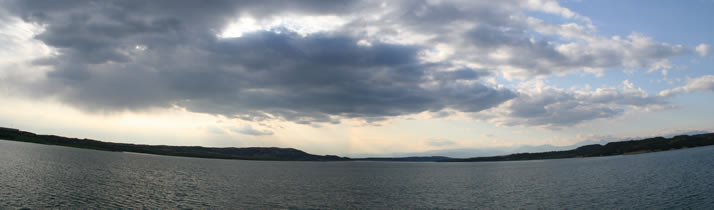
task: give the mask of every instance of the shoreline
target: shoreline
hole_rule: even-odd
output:
[[[71,138],[52,135],[40,135],[16,129],[0,127],[0,139],[10,141],[59,146],[103,151],[133,153],[148,155],[154,155],[180,157],[216,159],[254,160],[263,161],[361,161],[386,162],[489,162],[512,161],[543,160],[610,156],[623,155],[634,155],[714,145],[714,133],[691,135],[685,135],[675,136],[671,138],[657,137],[645,139],[615,142],[611,142],[604,145],[596,144],[582,146],[571,150],[528,153],[520,153],[497,156],[462,158],[454,158],[442,156],[379,157],[357,158],[342,157],[333,155],[316,155],[307,153],[297,149],[272,147],[246,147],[242,148],[228,147],[177,146],[159,145],[148,145],[106,142],[88,139]]]

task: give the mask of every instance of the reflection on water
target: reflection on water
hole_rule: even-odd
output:
[[[538,161],[470,163],[331,162],[275,162],[201,159],[96,151],[0,140],[0,206],[9,208],[116,207],[210,208],[216,207],[255,208],[472,208],[663,208],[684,207],[714,209],[714,147],[707,147],[638,155]]]

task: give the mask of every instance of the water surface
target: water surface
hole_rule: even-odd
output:
[[[235,208],[389,208],[576,208],[687,208],[714,209],[714,146],[637,155],[534,161],[462,163],[345,162],[283,162],[201,159],[98,151],[0,140],[0,206],[8,208],[91,208],[95,207],[202,208],[230,207]]]

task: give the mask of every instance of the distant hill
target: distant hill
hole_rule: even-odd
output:
[[[426,157],[439,156],[453,158],[467,158],[474,157],[495,156],[512,154],[517,153],[554,151],[567,150],[576,148],[581,145],[556,146],[547,144],[541,145],[523,145],[503,147],[470,148],[439,149],[420,152],[398,153],[394,153],[388,156],[397,157]],[[373,157],[368,154],[364,154],[360,157]],[[588,144],[592,144],[595,142],[590,142]]]
[[[378,157],[358,158],[354,158],[351,160],[364,161],[386,161],[405,162],[432,162],[443,161],[452,159],[452,158],[441,156],[414,156],[412,157]]]
[[[300,150],[289,148],[277,148],[273,147],[265,148],[260,147],[240,148],[214,148],[194,146],[175,146],[153,145],[144,145],[104,142],[95,140],[71,138],[51,135],[41,135],[10,128],[4,128],[0,127],[0,139],[25,142],[81,148],[98,150],[122,152],[131,152],[161,155],[178,156],[204,158],[232,159],[253,160],[269,160],[292,161],[339,161],[350,160],[349,158],[327,155],[323,156],[310,154]]]
[[[670,138],[658,137],[639,140],[635,140],[615,142],[611,142],[604,145],[597,144],[582,146],[572,150],[532,153],[522,153],[500,156],[482,157],[441,160],[444,162],[471,162],[494,161],[507,161],[528,160],[551,159],[605,156],[644,153],[703,146],[714,145],[714,132],[709,134],[687,135],[681,135]]]
[[[691,135],[680,135],[669,138],[659,137],[627,141],[611,142],[604,145],[598,144],[586,145],[570,150],[532,153],[519,153],[507,155],[469,158],[452,158],[444,156],[419,156],[397,157],[384,157],[350,158],[331,155],[313,155],[300,150],[289,148],[263,147],[233,148],[217,148],[194,146],[138,145],[140,144],[113,143],[87,139],[70,138],[52,135],[40,135],[16,129],[0,127],[0,139],[25,142],[109,151],[124,152],[132,152],[161,155],[206,158],[253,160],[300,161],[347,161],[351,160],[372,161],[435,162],[468,162],[528,160],[551,159],[604,156],[653,152],[702,146],[714,145],[714,133]]]

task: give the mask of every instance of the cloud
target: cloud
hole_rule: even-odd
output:
[[[559,5],[557,1],[536,1],[398,1],[393,8],[379,14],[373,19],[359,19],[348,25],[348,30],[367,35],[367,39],[384,40],[401,43],[422,43],[424,47],[441,46],[442,50],[434,47],[433,51],[449,51],[448,62],[469,63],[502,74],[508,78],[526,79],[535,76],[570,73],[583,70],[587,72],[599,73],[601,69],[620,67],[650,68],[658,62],[690,53],[695,51],[682,45],[658,42],[647,36],[635,33],[625,36],[602,37],[598,35],[596,29],[587,18]],[[535,11],[553,14],[566,18],[566,23],[560,24],[549,23],[542,19],[528,16],[529,11]]]
[[[671,96],[682,93],[704,92],[707,91],[714,91],[714,75],[705,75],[700,77],[692,79],[688,79],[685,85],[671,89],[664,90],[659,93],[659,95],[664,97]]]
[[[656,42],[650,38],[639,34],[632,34],[624,38],[619,37],[605,38],[596,36],[578,24],[572,23],[561,25],[554,25],[530,18],[526,22],[542,35],[553,35],[560,36],[563,40],[550,40],[546,38],[536,38],[530,33],[528,28],[520,28],[505,30],[495,27],[479,27],[469,32],[470,40],[463,44],[470,47],[462,48],[469,52],[474,53],[478,52],[491,53],[486,57],[476,57],[471,59],[500,68],[507,76],[525,78],[538,75],[563,74],[579,70],[606,69],[616,67],[633,67],[656,68],[659,63],[666,62],[671,58],[683,55],[689,52],[682,46]],[[547,29],[552,26],[556,29]]]
[[[359,38],[341,33],[300,34],[283,28],[245,33],[238,38],[220,38],[210,27],[224,26],[230,13],[246,8],[223,2],[195,5],[198,10],[185,17],[183,7],[160,8],[156,1],[140,5],[120,3],[39,6],[32,1],[21,1],[16,5],[18,13],[27,21],[45,25],[45,30],[34,37],[60,52],[34,63],[52,67],[45,80],[28,87],[36,94],[47,94],[80,108],[92,111],[140,110],[149,108],[180,106],[194,112],[216,114],[253,120],[279,119],[308,124],[317,122],[336,123],[342,118],[384,119],[389,117],[450,108],[466,112],[476,112],[493,107],[516,96],[510,90],[483,85],[478,80],[489,73],[477,69],[461,68],[453,71],[451,64],[422,62],[419,58],[421,47],[414,45],[398,44],[373,41],[367,46],[358,44]],[[306,9],[304,5],[289,4],[285,11],[316,10],[305,12],[328,13],[331,9]],[[271,12],[280,13],[276,7]]]
[[[431,146],[440,147],[453,145],[456,143],[452,141],[447,139],[428,139],[427,141],[426,139],[426,144]]]
[[[339,123],[342,118],[360,118],[369,121],[384,120],[390,117],[446,110],[475,113],[498,107],[505,111],[499,115],[511,117],[506,123],[561,126],[615,116],[623,112],[622,106],[643,107],[664,103],[655,98],[616,91],[606,90],[591,94],[552,89],[537,93],[510,90],[497,83],[483,83],[488,77],[527,78],[580,71],[597,72],[614,67],[655,67],[673,58],[694,51],[681,45],[658,42],[644,35],[634,34],[623,37],[599,37],[589,19],[563,7],[554,0],[530,1],[511,0],[501,1],[358,1],[336,2],[312,1],[213,1],[207,2],[179,1],[88,2],[84,1],[54,2],[31,1],[2,1],[3,6],[13,15],[44,28],[34,38],[55,50],[49,56],[34,60],[33,65],[50,69],[42,81],[13,82],[31,95],[53,97],[83,110],[105,112],[173,107],[178,106],[193,112],[221,115],[253,121],[276,119],[305,124],[318,123]],[[317,30],[300,31],[300,23],[288,22],[251,31],[240,31],[240,37],[221,36],[225,29],[244,16],[259,24],[278,18],[296,16],[330,16],[345,23],[327,27],[314,26]],[[569,23],[553,24],[528,16],[530,12],[540,12],[564,18]],[[428,58],[432,55],[441,55],[438,59]]]
[[[231,131],[247,135],[258,136],[267,136],[275,134],[272,131],[268,130],[257,130],[253,128],[253,127],[249,125],[246,125],[240,128],[232,128]]]
[[[711,50],[711,46],[707,44],[699,44],[695,49],[698,54],[703,57],[709,55],[709,54]]]
[[[612,118],[621,115],[629,108],[647,111],[670,107],[669,103],[659,96],[649,96],[644,90],[637,88],[629,81],[624,81],[622,88],[598,88],[594,90],[577,90],[569,91],[542,84],[544,83],[526,84],[520,88],[518,97],[502,105],[488,113],[489,118],[479,117],[495,123],[510,126],[522,125],[543,127],[555,129],[577,125],[591,120]]]

